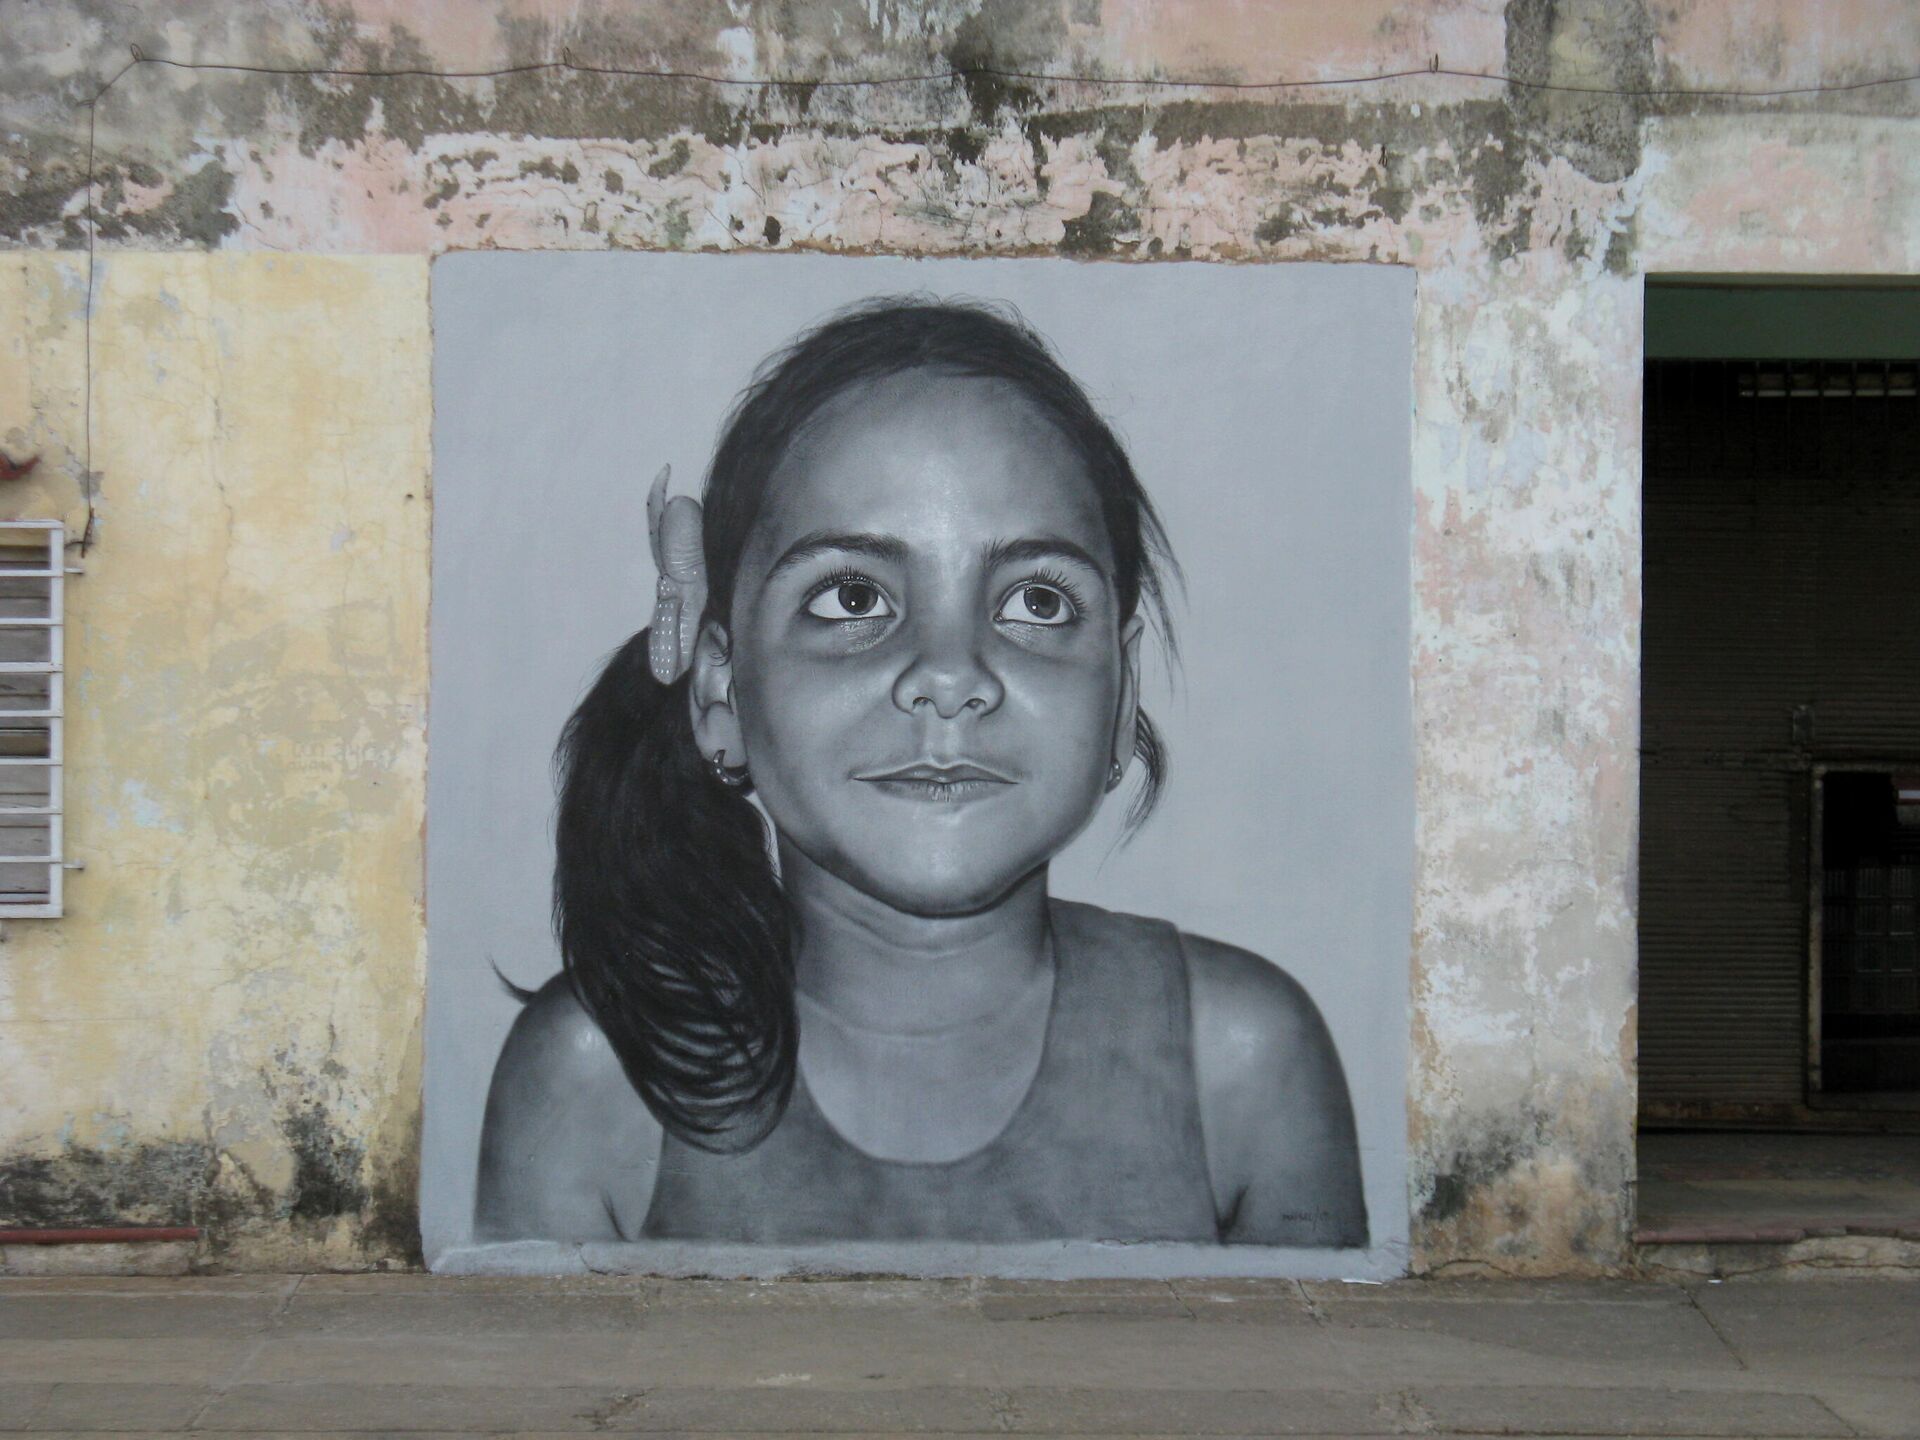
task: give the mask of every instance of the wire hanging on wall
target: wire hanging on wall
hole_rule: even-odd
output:
[[[1428,64],[1366,74],[1292,79],[1239,80],[1159,76],[1117,76],[1031,71],[988,65],[962,65],[889,76],[845,77],[735,77],[694,70],[619,66],[580,61],[564,48],[559,59],[468,70],[404,67],[279,66],[240,62],[188,61],[148,55],[138,46],[129,46],[132,58],[83,105],[93,105],[138,65],[287,77],[493,79],[552,71],[658,81],[674,81],[753,89],[858,89],[981,79],[1126,88],[1239,91],[1272,91],[1366,85],[1431,76],[1487,82],[1532,91],[1642,99],[1768,99],[1858,91],[1920,81],[1920,71],[1845,82],[1771,88],[1654,86],[1646,87],[1606,87],[1527,79],[1502,72],[1443,66],[1435,55]]]

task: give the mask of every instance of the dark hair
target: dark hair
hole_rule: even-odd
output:
[[[716,781],[693,738],[687,676],[662,686],[651,675],[644,629],[617,650],[568,722],[559,743],[554,912],[565,972],[643,1100],[665,1128],[693,1146],[720,1151],[750,1148],[776,1124],[792,1094],[797,1048],[790,919],[759,812],[743,794]],[[1161,524],[1118,438],[1041,339],[1012,312],[980,304],[907,297],[868,301],[837,314],[764,362],[725,423],[703,494],[709,617],[728,617],[739,563],[770,477],[798,433],[831,400],[855,384],[924,368],[1007,381],[1039,408],[1079,453],[1099,497],[1113,552],[1121,617],[1145,610],[1171,648],[1163,571],[1178,576]],[[1164,782],[1168,757],[1158,734],[1142,713],[1134,746],[1145,777],[1128,813],[1129,828],[1145,820]]]

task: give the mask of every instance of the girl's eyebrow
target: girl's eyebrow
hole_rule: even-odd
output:
[[[850,553],[897,565],[905,564],[910,554],[909,545],[898,537],[868,532],[812,532],[797,539],[783,551],[768,572],[768,581],[793,568],[825,554]],[[1062,559],[1077,564],[1104,580],[1107,571],[1085,547],[1063,537],[1045,536],[991,542],[984,550],[986,567]]]
[[[988,567],[993,568],[1003,564],[1062,559],[1077,563],[1103,579],[1107,576],[1105,567],[1085,548],[1063,537],[1046,536],[997,541],[987,547],[985,556]]]
[[[827,553],[855,553],[897,565],[905,562],[908,556],[908,545],[897,537],[865,532],[813,532],[799,538],[784,551],[768,572],[768,580],[773,579],[786,570]]]

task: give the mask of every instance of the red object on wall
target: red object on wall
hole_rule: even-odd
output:
[[[33,456],[22,462],[17,463],[3,453],[0,453],[0,481],[10,481],[24,478],[36,468],[40,460],[38,455]]]
[[[196,1227],[135,1226],[131,1227],[100,1227],[51,1229],[0,1228],[0,1245],[19,1244],[89,1244],[196,1241],[203,1233]]]

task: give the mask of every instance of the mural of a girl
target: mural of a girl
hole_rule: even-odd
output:
[[[1353,1118],[1343,1068],[1313,1000],[1274,962],[1168,924],[1049,897],[1048,865],[1135,770],[1134,823],[1152,810],[1169,758],[1139,702],[1143,637],[1169,632],[1164,592],[1174,559],[1124,446],[1042,340],[1011,312],[975,303],[892,298],[842,311],[766,362],[727,420],[700,502],[658,491],[649,509],[662,583],[653,622],[612,656],[561,739],[554,903],[564,970],[529,999],[499,1055],[483,1125],[475,1225],[482,1238],[751,1242],[1119,1240],[1353,1247],[1369,1238]]]

